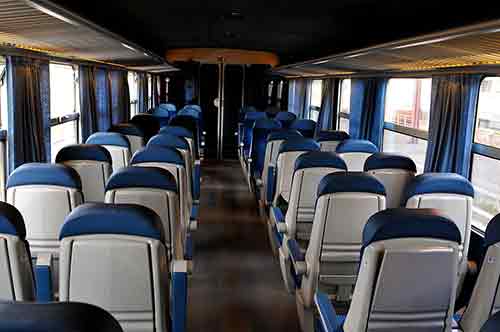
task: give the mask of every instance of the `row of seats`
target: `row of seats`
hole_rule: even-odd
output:
[[[350,139],[348,134],[341,132],[323,132],[315,140],[305,137],[297,130],[284,129],[266,120],[256,120],[253,125],[250,157],[243,164],[250,184],[268,215],[268,227],[271,244],[279,259],[285,286],[291,292],[295,292],[299,314],[304,331],[311,330],[314,323],[314,293],[320,290],[339,303],[358,308],[360,303],[371,303],[367,297],[361,302],[354,301],[363,269],[364,230],[370,217],[391,209],[403,207],[407,209],[388,214],[386,218],[394,221],[399,214],[413,216],[415,207],[421,210],[435,208],[427,214],[439,214],[439,218],[423,217],[430,219],[447,218],[455,227],[450,234],[458,230],[458,236],[453,236],[457,249],[457,262],[452,269],[446,269],[445,274],[454,271],[455,279],[448,279],[447,288],[454,289],[453,298],[447,297],[452,315],[456,295],[460,292],[467,269],[467,259],[471,230],[473,188],[469,181],[455,174],[425,174],[416,176],[417,171],[414,162],[407,157],[378,153],[376,146],[367,141]],[[389,326],[397,321],[404,326],[411,326],[408,320],[398,317],[395,310],[394,322],[388,317],[378,322],[383,330],[390,330]],[[467,327],[467,311],[460,323],[465,331],[476,331],[488,316],[488,311],[483,310],[484,320],[474,319],[474,328]],[[410,319],[414,319],[416,326],[426,326],[424,320],[433,318],[422,317],[421,322],[416,312]],[[428,237],[433,237],[432,232],[439,233],[439,224],[433,221]],[[490,292],[498,289],[490,285],[485,286]],[[347,331],[358,331],[359,325],[348,323],[356,328]],[[362,321],[364,317],[357,317],[352,321]],[[423,303],[434,300],[430,295]],[[402,233],[402,237],[417,237]],[[390,236],[396,238],[399,234],[395,233]]]
[[[109,133],[96,133],[90,137],[87,144],[69,146],[62,149],[56,158],[56,164],[26,164],[14,170],[7,182],[7,204],[0,207],[0,217],[6,224],[0,231],[13,229],[11,225],[23,225],[15,233],[19,239],[8,262],[13,266],[4,266],[2,278],[16,283],[16,287],[4,284],[2,300],[51,300],[53,295],[63,301],[79,301],[97,304],[111,312],[127,330],[164,330],[172,323],[163,314],[169,311],[169,290],[178,292],[177,300],[171,303],[180,318],[185,316],[186,272],[191,270],[192,244],[190,233],[195,229],[198,216],[200,162],[196,158],[195,151],[198,147],[192,132],[176,116],[170,120],[171,125],[161,127],[147,142],[146,135],[138,135],[145,132],[148,124],[158,123],[152,115],[144,114],[133,118],[131,123],[114,126]],[[177,319],[179,328],[173,330],[182,332],[186,319]],[[135,140],[137,151],[130,157],[131,141]],[[120,257],[127,257],[122,267],[119,263]],[[37,283],[36,294],[32,290],[35,278]],[[93,285],[103,281],[102,290]],[[24,252],[20,251],[18,243],[23,243]],[[168,287],[169,278],[176,286]],[[130,293],[119,291],[131,287]],[[122,283],[115,275],[123,275]],[[35,264],[34,271],[31,267],[32,258]],[[76,265],[76,259],[80,259],[81,265]]]

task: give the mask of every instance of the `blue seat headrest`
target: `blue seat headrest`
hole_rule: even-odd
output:
[[[113,190],[123,188],[154,188],[177,192],[177,186],[175,178],[170,172],[162,168],[156,167],[126,167],[114,172],[108,181],[106,186],[106,190]]]
[[[70,213],[66,218],[59,235],[60,241],[64,238],[83,235],[102,234],[116,234],[146,237],[164,241],[163,225],[160,217],[152,210],[141,205],[131,204],[115,204],[93,203],[88,203],[79,206]]]
[[[487,247],[493,245],[494,245],[500,242],[500,214],[498,214],[489,222],[485,232],[485,246]]]
[[[269,130],[273,129],[277,129],[281,128],[281,123],[278,121],[271,119],[259,119],[254,122],[253,129],[265,129]]]
[[[61,163],[66,161],[83,160],[89,160],[103,162],[112,163],[112,157],[109,151],[103,147],[99,145],[93,144],[76,144],[63,147],[56,155],[56,163]]]
[[[435,193],[442,193],[463,195],[467,196],[474,197],[474,189],[471,183],[467,179],[460,175],[453,173],[425,173],[417,176],[409,183],[406,189],[404,202],[416,195],[430,194]]]
[[[352,192],[371,193],[381,195],[386,195],[385,188],[382,183],[373,176],[369,174],[361,172],[336,172],[327,175],[321,180],[318,189],[318,197],[329,194],[347,192]]]
[[[106,145],[117,146],[126,148],[130,148],[130,143],[126,136],[119,133],[111,132],[100,132],[92,134],[87,140],[86,143],[89,144]]]
[[[196,119],[200,119],[201,115],[202,114],[198,111],[192,108],[182,108],[177,114],[177,116],[187,116],[192,117]]]
[[[131,118],[130,122],[135,124],[138,123],[142,124],[146,123],[150,124],[157,125],[160,123],[158,121],[153,115],[144,113],[142,114],[138,114]]]
[[[198,126],[198,119],[191,116],[179,114],[178,115],[174,117],[169,121],[169,125],[172,126],[179,126],[183,127],[190,126]]]
[[[267,118],[267,114],[265,112],[261,112],[258,111],[254,112],[249,112],[245,113],[245,117],[244,120],[255,120]]]
[[[480,331],[481,332],[496,332],[500,331],[500,312],[497,312],[497,313],[489,318],[483,326]]]
[[[336,153],[351,153],[355,152],[366,153],[377,153],[378,149],[373,143],[367,140],[347,139],[339,144],[336,149]]]
[[[349,139],[350,139],[350,135],[347,133],[343,131],[321,131],[318,136],[317,140],[318,142],[329,141],[343,141]]]
[[[187,109],[192,109],[198,112],[202,112],[201,106],[200,106],[196,104],[189,104],[183,107]]]
[[[280,129],[272,131],[269,135],[268,134],[267,141],[281,140],[287,140],[291,138],[303,138],[302,133],[301,135],[299,131],[290,129]]]
[[[336,154],[331,152],[315,151],[311,151],[303,154],[298,157],[295,163],[295,171],[306,168],[311,168],[320,167],[341,169],[347,171],[347,166],[342,158]]]
[[[151,138],[148,143],[147,146],[160,146],[171,147],[184,150],[189,150],[189,144],[185,138],[183,137],[165,133],[161,133],[161,134],[156,135]]]
[[[141,129],[137,126],[131,123],[124,123],[120,124],[114,125],[109,129],[109,132],[114,132],[119,133],[125,135],[134,136],[145,137],[145,134],[142,129]]]
[[[78,332],[90,331],[97,332],[123,332],[119,322],[107,311],[96,306],[84,303],[68,302],[37,303],[29,302],[9,302],[0,302],[0,331],[19,332],[69,332],[67,331]]]
[[[274,119],[280,121],[292,121],[296,120],[297,116],[294,113],[290,112],[279,112],[275,115]]]
[[[451,241],[461,244],[461,234],[455,223],[435,209],[418,209],[396,208],[394,209],[387,209],[379,212],[370,217],[365,226],[363,232],[363,249],[375,242],[384,240],[400,238],[431,238]]]
[[[174,164],[176,165],[185,166],[184,160],[181,153],[177,149],[169,147],[161,146],[148,146],[137,151],[130,160],[130,164],[133,165],[143,163],[156,163],[154,162],[163,163]]]
[[[16,236],[23,240],[25,239],[26,235],[26,230],[23,218],[21,214],[14,206],[4,202],[0,202],[0,234],[6,234]]]
[[[186,128],[184,127],[176,126],[172,126],[168,125],[170,126],[165,126],[161,128],[159,133],[161,134],[165,133],[173,135],[182,137],[191,138],[191,139],[194,137],[192,132]]]
[[[171,103],[163,103],[159,105],[159,108],[161,108],[165,109],[170,112],[174,112],[174,114],[177,110],[177,106]]]
[[[316,122],[312,120],[304,119],[298,119],[291,123],[290,128],[290,129],[305,130],[314,130],[316,126]]]
[[[154,108],[151,114],[153,117],[162,118],[169,118],[174,115],[174,112],[172,112],[165,108],[159,106],[155,108]]]
[[[314,140],[309,138],[297,137],[293,137],[283,142],[280,146],[279,153],[298,151],[320,151],[320,147],[318,143]]]
[[[415,173],[417,172],[417,168],[415,164],[411,158],[405,156],[385,153],[375,153],[370,156],[365,162],[364,166],[364,170],[367,171],[381,169],[400,169],[409,171]]]
[[[23,164],[12,172],[8,179],[6,187],[9,188],[26,185],[52,185],[73,188],[81,190],[82,187],[81,180],[78,173],[72,168],[59,164],[33,163],[26,164]]]

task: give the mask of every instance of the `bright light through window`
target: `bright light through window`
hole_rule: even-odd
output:
[[[410,136],[387,130],[384,130],[384,134],[383,149],[384,152],[393,153],[403,155],[410,157],[416,164],[418,173],[423,173],[425,164],[427,145],[427,141],[425,140]]]
[[[341,81],[340,98],[340,108],[339,108],[341,113],[349,114],[350,112],[350,108],[351,88],[351,80],[349,79],[345,79]]]
[[[475,136],[475,142],[494,147],[500,148],[500,77],[487,77],[482,81],[478,103]]]
[[[129,86],[130,102],[131,106],[130,110],[131,116],[132,117],[137,114],[138,94],[138,89],[137,74],[133,72],[128,72],[128,82]]]
[[[401,126],[428,131],[431,98],[432,79],[401,79],[390,79],[388,83],[387,89],[385,111],[385,121]]]
[[[53,162],[59,150],[65,146],[78,143],[78,117],[75,116],[79,109],[79,90],[77,80],[77,69],[70,65],[57,64],[51,63],[49,68],[50,70],[50,92],[51,96],[50,101],[50,109],[52,126],[51,127],[51,151]]]
[[[4,61],[3,63],[4,58],[0,58],[0,126],[2,129],[6,129],[8,124],[8,115],[7,108],[8,110],[7,97],[7,79],[5,71],[6,67]]]
[[[321,80],[313,80],[311,86],[311,93],[310,108],[309,119],[316,121],[318,121],[319,113],[321,108],[322,98],[322,85],[323,81]]]

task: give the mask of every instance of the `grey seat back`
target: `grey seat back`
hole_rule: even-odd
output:
[[[273,201],[275,205],[280,197],[287,202],[289,201],[291,186],[296,159],[305,152],[314,151],[319,151],[319,144],[314,141],[315,140],[304,138],[292,138],[287,140],[280,145],[276,167],[276,186]]]
[[[318,136],[317,140],[320,145],[322,151],[331,152],[335,152],[338,145],[345,140],[350,138],[349,134],[343,131],[321,131]]]
[[[362,260],[351,305],[343,327],[345,332],[364,331],[404,331],[447,332],[451,331],[457,281],[457,266],[459,251],[460,233],[455,224],[436,210],[388,209],[371,217],[363,232]]]
[[[168,331],[169,321],[169,264],[160,217],[153,210],[137,205],[87,204],[79,207],[68,216],[61,230],[60,283],[60,301],[82,302],[96,305],[110,312],[120,324],[124,331]]]
[[[363,171],[365,162],[372,154],[378,152],[378,148],[374,144],[369,141],[365,140],[347,139],[338,144],[336,151],[344,160],[346,162],[349,171]]]
[[[56,163],[63,164],[72,168],[79,174],[82,184],[83,195],[86,202],[103,202],[104,198],[105,186],[112,172],[112,158],[107,149],[99,145],[92,144],[69,145],[61,149],[56,156]]]
[[[20,166],[10,175],[7,184],[7,202],[17,208],[23,217],[27,231],[26,238],[30,245],[31,254],[35,257],[40,253],[50,253],[58,257],[59,251],[59,230],[66,216],[74,209],[83,202],[80,179],[75,170],[64,165],[31,163]]]
[[[465,332],[479,331],[489,318],[500,311],[500,215],[496,215],[488,224],[485,235],[485,240],[486,252],[481,269],[473,290],[471,298],[462,318],[459,323],[461,328]]]
[[[449,173],[427,173],[416,176],[412,182],[407,187],[404,200],[407,208],[433,208],[439,210],[450,218],[457,226],[461,233],[462,242],[460,248],[460,263],[459,272],[460,276],[458,290],[460,290],[464,278],[467,271],[467,261],[471,232],[472,212],[472,208],[474,193],[474,189],[471,183],[466,179],[460,175]]]
[[[112,166],[114,172],[120,169],[129,165],[129,161],[131,156],[131,148],[130,143],[126,136],[118,133],[112,132],[99,132],[92,135],[87,139],[86,143],[100,145],[108,150],[112,158]]]
[[[174,176],[167,170],[157,167],[127,167],[113,174],[107,184],[105,202],[112,204],[136,204],[144,206],[151,209],[157,213],[161,218],[165,236],[165,244],[169,251],[170,257],[182,259],[183,255],[180,245],[180,239],[182,226],[180,216],[180,206],[176,182]]]
[[[315,152],[307,152],[298,157],[295,163],[295,169],[293,175],[289,204],[285,219],[287,227],[287,238],[295,238],[298,240],[307,241],[309,240],[316,207],[318,187],[322,179],[328,174],[338,172],[347,172],[347,167],[344,161],[338,155],[328,152],[313,151]]]
[[[403,198],[407,185],[412,181],[415,176],[417,171],[415,163],[409,157],[383,153],[375,153],[366,160],[364,167],[364,171],[374,175],[384,186],[386,190],[386,198],[387,208],[394,208],[401,207],[403,203]]]
[[[0,301],[34,301],[35,297],[35,288],[32,265],[29,250],[29,246],[26,240],[26,230],[22,216],[16,208],[9,204],[0,202]]]
[[[309,273],[303,276],[300,286],[300,293],[305,306],[312,307],[314,294],[318,287],[329,294],[350,293],[355,283],[360,259],[360,251],[362,244],[362,233],[366,223],[370,217],[376,213],[385,209],[385,190],[382,184],[375,178],[367,173],[332,173],[322,179],[318,188],[318,195],[311,236],[305,255],[307,265],[311,267]]]

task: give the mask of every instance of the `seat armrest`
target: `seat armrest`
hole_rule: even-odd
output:
[[[290,254],[290,258],[294,267],[296,274],[299,276],[307,273],[307,264],[305,260],[305,256],[302,252],[298,243],[295,239],[289,239],[287,242],[288,247]]]
[[[324,293],[319,292],[315,294],[314,300],[317,310],[319,314],[320,320],[319,322],[324,332],[338,332],[342,331],[342,324],[337,315],[333,306],[330,301],[329,297]]]
[[[45,254],[40,254],[37,256],[35,269],[36,289],[36,296],[37,302],[49,302],[53,301],[52,278],[52,254],[47,253]]]
[[[280,209],[276,207],[272,207],[271,210],[273,214],[276,228],[279,233],[286,234],[287,228],[286,221],[285,223],[285,218],[281,210],[282,209]]]
[[[268,168],[267,172],[268,172],[267,178],[266,199],[266,204],[271,205],[274,198],[276,184],[275,173],[275,167],[271,165]]]
[[[175,260],[172,265],[173,270],[172,277],[172,297],[171,301],[172,305],[172,332],[186,332],[187,310],[187,280],[188,262],[181,260]]]

